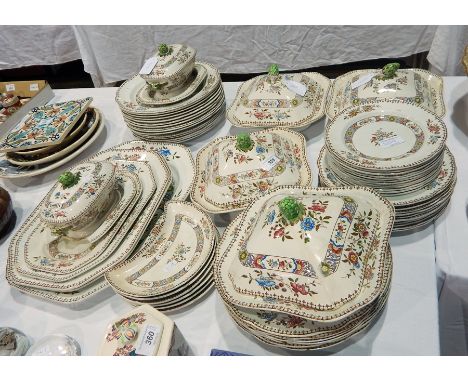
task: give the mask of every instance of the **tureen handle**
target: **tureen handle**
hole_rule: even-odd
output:
[[[78,172],[74,174],[68,170],[60,175],[58,179],[59,183],[61,183],[64,189],[69,188],[77,184],[81,178],[81,174],[82,173]]]
[[[162,43],[164,44],[160,44],[158,48],[159,56],[164,57],[162,56],[166,56],[172,53],[172,47],[168,46],[169,45]]]
[[[292,224],[296,223],[303,217],[305,213],[305,209],[304,205],[295,198],[291,196],[284,197],[279,203],[279,207],[280,211],[284,218],[286,218]]]
[[[391,79],[395,77],[396,75],[396,71],[400,68],[400,64],[398,63],[390,63],[386,65],[385,65],[382,70],[383,78],[386,79]]]
[[[246,152],[250,151],[253,148],[254,144],[253,140],[250,137],[248,133],[241,133],[237,135],[236,142],[236,148],[241,151]]]
[[[279,69],[277,64],[272,64],[269,66],[268,73],[270,75],[275,76],[279,75]]]

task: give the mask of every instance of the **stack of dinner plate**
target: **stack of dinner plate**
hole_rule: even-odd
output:
[[[225,110],[225,98],[220,76],[216,68],[209,64],[195,61],[195,50],[184,45],[175,44],[167,46],[170,53],[161,56],[161,47],[154,57],[157,62],[149,74],[139,74],[124,82],[117,92],[116,100],[121,110],[126,123],[136,137],[150,141],[183,142],[193,139],[207,132],[213,128],[222,120]]]
[[[325,146],[322,150],[318,160],[318,165],[321,184],[329,187],[355,185],[371,187],[386,197],[394,204],[396,211],[394,230],[401,231],[421,227],[431,222],[443,212],[449,203],[456,181],[456,168],[454,158],[445,145],[447,130],[443,121],[432,112],[417,106],[396,101],[357,106],[340,112],[327,126],[325,136]]]
[[[214,265],[215,284],[231,316],[240,328],[266,344],[294,350],[318,349],[333,346],[368,328],[377,318],[386,305],[390,288],[392,272],[392,255],[388,244],[394,218],[394,209],[390,202],[369,188],[343,187],[331,190],[284,186],[271,191],[256,200],[228,226],[221,239],[216,254]]]
[[[213,285],[213,277],[212,268],[215,250],[218,240],[217,231],[209,216],[190,203],[184,202],[167,202],[163,215],[148,236],[138,252],[130,259],[106,274],[106,278],[114,290],[133,305],[148,304],[162,311],[179,309],[193,303],[207,293]]]
[[[146,231],[151,227],[163,203],[172,198],[182,200],[188,196],[194,177],[193,160],[189,151],[181,145],[149,144],[139,141],[125,143],[98,153],[62,174],[52,188],[16,233],[9,245],[6,277],[10,285],[26,293],[48,300],[66,304],[81,303],[109,285],[103,275],[134,253]]]
[[[32,109],[0,142],[0,178],[23,178],[46,173],[73,159],[93,143],[104,129],[103,119],[98,109],[89,106],[93,98],[83,99],[63,102],[47,105]]]

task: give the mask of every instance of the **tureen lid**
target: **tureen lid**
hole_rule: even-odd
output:
[[[79,165],[60,175],[58,181],[50,191],[45,202],[41,216],[42,220],[51,223],[65,223],[75,221],[87,213],[102,193],[109,192],[109,186],[113,184],[115,177],[115,167],[111,162],[89,162]]]
[[[248,134],[244,133],[234,136],[220,138],[201,150],[197,156],[197,186],[204,189],[203,198],[212,205],[223,208],[232,208],[245,206],[254,198],[276,187],[283,185],[306,185],[310,183],[310,171],[305,153],[305,141],[302,135],[287,129],[279,128],[275,128]]]
[[[152,80],[152,82],[162,82],[176,76],[185,69],[187,65],[194,62],[196,50],[193,48],[183,44],[160,44],[153,57],[157,58],[157,63],[149,74],[141,74],[141,77],[146,80]]]
[[[360,188],[312,189],[283,187],[270,192],[253,203],[244,213],[239,231],[226,252],[222,254],[221,273],[229,277],[223,281],[229,285],[227,291],[232,297],[234,303],[258,299],[258,308],[272,308],[270,299],[296,304],[305,308],[322,311],[333,310],[354,299],[373,277],[378,278],[381,273],[394,218],[394,209],[388,201],[369,189]]]
[[[243,127],[273,127],[280,126],[292,128],[302,128],[323,116],[326,96],[330,81],[319,73],[308,72],[289,74],[280,73],[276,64],[270,66],[267,74],[258,76],[243,83],[239,89],[235,100],[228,110],[227,117],[233,125]]]

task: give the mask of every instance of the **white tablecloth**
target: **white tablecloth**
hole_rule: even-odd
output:
[[[468,250],[465,245],[468,233],[468,129],[468,77],[444,77],[445,87],[444,95],[447,108],[447,114],[444,119],[447,125],[449,133],[447,142],[448,146],[456,158],[458,178],[451,204],[445,214],[436,222],[436,257],[439,274],[440,296],[440,303],[441,349],[444,354],[451,354],[468,355]]]
[[[100,86],[129,78],[139,71],[145,60],[153,54],[156,46],[161,42],[176,43],[186,43],[197,49],[197,60],[211,62],[223,73],[252,73],[266,71],[268,64],[277,63],[282,70],[300,69],[387,57],[403,57],[429,50],[436,26],[315,26],[310,26],[73,26],[86,71],[91,74],[96,86]]]
[[[16,26],[0,26],[0,70],[7,69],[18,68],[26,66],[41,65],[50,65],[59,64],[80,59],[81,56],[76,39],[71,26],[64,25],[50,26],[43,26],[39,25],[31,26]]]
[[[382,316],[369,331],[336,348],[319,352],[310,352],[306,354],[373,355],[439,355],[437,296],[433,225],[424,230],[410,234],[392,237],[391,242],[394,258],[394,273],[388,305]],[[109,290],[95,299],[94,305],[75,310],[29,297],[9,287],[4,276],[9,237],[0,244],[0,325],[19,328],[35,340],[55,332],[67,333],[78,340],[85,355],[95,354],[104,334],[107,325],[113,318],[130,310],[131,306]],[[175,321],[195,355],[208,355],[213,347],[255,355],[295,354],[278,349],[267,347],[257,342],[237,328],[227,313],[217,292],[213,289],[206,298],[180,312],[168,314]],[[94,96],[93,104],[102,111],[106,121],[106,135],[66,167],[101,149],[107,148],[132,137],[123,120],[117,105],[114,100],[116,88],[74,89],[56,91],[56,101],[73,99],[88,96]],[[20,182],[2,181],[2,186],[11,193],[18,218],[16,230],[48,190],[63,167],[49,174]],[[323,144],[323,133],[324,119],[304,131],[308,142],[308,156],[314,170],[314,184],[317,184],[317,171],[315,163],[319,150]],[[189,145],[194,154],[211,139],[238,131],[227,122],[222,127],[205,135]],[[225,88],[228,105],[232,102],[239,83],[226,83]],[[226,226],[226,221],[217,215],[215,222],[219,227]]]

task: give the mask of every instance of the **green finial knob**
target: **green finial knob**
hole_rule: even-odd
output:
[[[390,63],[386,65],[385,65],[382,70],[383,78],[386,79],[391,79],[395,77],[396,75],[396,71],[400,68],[400,64],[398,63]]]
[[[291,196],[287,196],[279,202],[280,211],[284,218],[288,220],[293,224],[301,219],[304,213],[304,205]]]
[[[236,148],[241,151],[245,152],[249,151],[253,148],[254,144],[253,140],[250,138],[249,134],[245,133],[241,133],[237,136],[236,143]]]
[[[71,187],[77,184],[79,181],[81,177],[81,173],[79,172],[75,174],[71,172],[67,171],[67,172],[62,173],[59,177],[58,181],[61,183],[63,188],[66,189]]]
[[[271,64],[269,68],[268,73],[270,75],[276,76],[279,75],[279,69],[277,64]]]
[[[172,47],[170,47],[166,44],[160,44],[158,50],[159,50],[159,54],[161,57],[169,55],[172,51]]]

